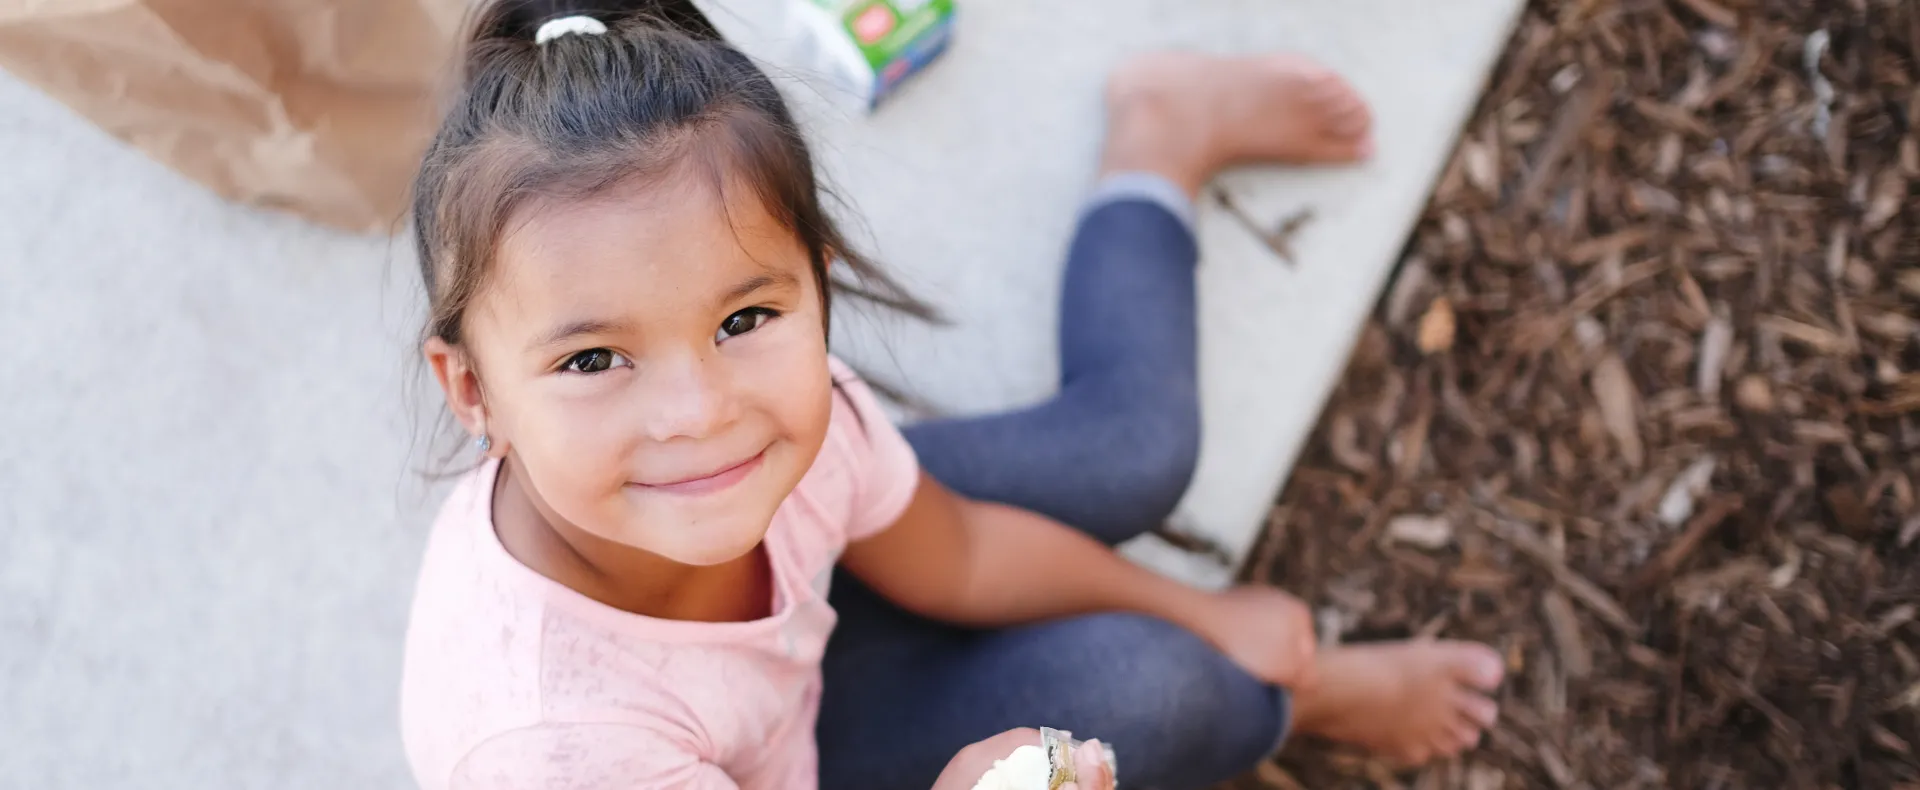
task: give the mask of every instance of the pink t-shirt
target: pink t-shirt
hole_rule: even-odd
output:
[[[425,790],[512,789],[757,788],[807,790],[818,784],[814,730],[821,690],[820,661],[837,616],[825,600],[832,571],[846,545],[884,529],[900,516],[915,491],[919,471],[912,451],[863,385],[837,360],[830,363],[846,397],[835,397],[828,435],[815,463],[776,512],[765,539],[774,579],[773,615],[741,624],[659,620],[607,607],[535,572],[508,555],[493,530],[490,501],[498,464],[491,462],[467,476],[444,504],[429,540],[411,615],[401,693],[402,739],[415,776]]]

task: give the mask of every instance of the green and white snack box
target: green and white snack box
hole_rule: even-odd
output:
[[[944,51],[953,34],[954,0],[791,0],[791,21],[800,40],[799,67],[822,74],[870,110]]]

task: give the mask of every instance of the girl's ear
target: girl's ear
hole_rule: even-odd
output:
[[[424,341],[423,352],[443,392],[450,411],[468,433],[477,440],[485,440],[482,445],[482,455],[504,454],[504,443],[490,436],[488,432],[488,415],[480,380],[468,354],[437,336]]]

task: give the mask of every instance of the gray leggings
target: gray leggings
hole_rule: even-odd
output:
[[[1164,621],[1132,615],[1095,615],[996,631],[975,631],[934,623],[898,610],[844,572],[836,574],[831,600],[842,618],[824,659],[825,689],[818,729],[822,790],[924,790],[961,747],[1014,727],[1052,726],[1111,743],[1129,788],[1205,787],[1251,768],[1279,743],[1289,719],[1289,695],[1250,676],[1197,637]],[[1059,338],[1062,374],[1059,394],[1040,405],[998,415],[920,423],[904,431],[933,477],[965,496],[1025,507],[1115,544],[1155,527],[1169,515],[1190,481],[1199,448],[1194,271],[1197,259],[1189,201],[1174,185],[1149,174],[1121,174],[1102,182],[1087,205],[1068,256]]]

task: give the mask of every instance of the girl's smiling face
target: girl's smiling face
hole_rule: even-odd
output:
[[[499,246],[492,276],[472,306],[465,324],[465,362],[472,374],[442,379],[471,379],[478,395],[467,408],[449,383],[449,399],[471,430],[488,434],[547,521],[688,565],[711,566],[741,557],[759,543],[777,509],[812,464],[827,431],[832,397],[821,295],[804,246],[743,185],[715,190],[707,179],[683,173],[650,183],[623,185],[584,201],[536,200],[515,213]]]

